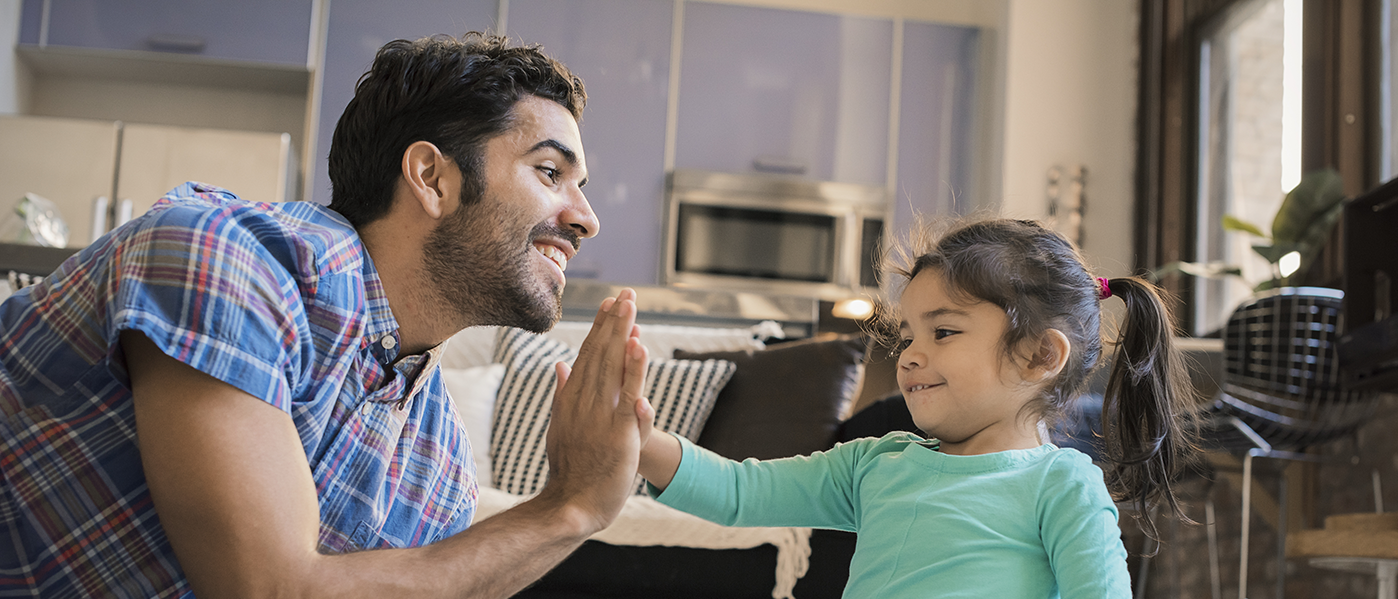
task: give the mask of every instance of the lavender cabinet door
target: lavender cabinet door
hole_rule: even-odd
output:
[[[99,49],[167,52],[222,59],[303,66],[307,65],[312,0],[241,0],[234,2],[219,0],[49,0],[47,30],[43,30],[43,0],[26,0],[23,6],[21,42],[29,43],[45,42],[49,45]]]
[[[886,184],[891,83],[893,24],[891,20],[711,3],[685,3],[675,167],[742,173],[758,171],[782,172],[811,179],[878,185]]]
[[[972,176],[972,135],[976,114],[974,98],[979,30],[974,28],[918,22],[904,23],[895,221],[896,231],[905,232],[916,214],[932,215],[961,213],[975,204],[974,199],[966,197]]]
[[[601,279],[613,283],[651,285],[658,283],[662,246],[662,223],[665,179],[664,158],[673,0],[510,0],[507,27],[512,38],[542,45],[547,54],[565,63],[584,83],[589,97],[580,125],[590,179],[584,190],[601,224],[599,236],[584,241],[581,252],[569,265],[569,277]]]

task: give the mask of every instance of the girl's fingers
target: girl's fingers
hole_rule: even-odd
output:
[[[567,382],[571,373],[571,369],[567,363],[562,361],[560,361],[555,363],[555,370],[557,379],[557,383],[555,387],[555,397],[563,389]]]
[[[626,357],[621,388],[622,394],[622,404],[627,406],[636,399],[642,397],[644,381],[646,376],[648,363],[647,364],[648,353],[646,349],[640,342],[638,338],[632,337],[627,340],[625,345]]]

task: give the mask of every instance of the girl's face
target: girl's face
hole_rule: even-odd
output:
[[[957,301],[948,292],[940,272],[926,269],[911,280],[902,295],[900,333],[903,348],[898,361],[897,379],[915,423],[928,435],[941,441],[944,454],[967,455],[1036,447],[1040,444],[1036,423],[1020,414],[1020,410],[1035,394],[1034,386],[1025,382],[1024,372],[1005,356],[1000,346],[1009,321],[1005,312],[994,304],[976,300]]]

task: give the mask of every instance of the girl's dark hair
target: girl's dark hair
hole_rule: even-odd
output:
[[[1015,360],[1020,343],[1055,328],[1067,337],[1071,348],[1063,369],[1027,407],[1028,416],[1051,421],[1062,417],[1098,366],[1102,355],[1101,302],[1099,281],[1087,272],[1080,254],[1065,237],[1032,221],[996,219],[965,223],[925,245],[907,265],[890,265],[888,270],[906,282],[924,271],[936,272],[954,297],[990,302],[1007,312],[1008,326],[1001,343],[1005,358]],[[1126,315],[1112,360],[1102,414],[1107,483],[1115,501],[1132,502],[1145,533],[1155,539],[1157,530],[1148,515],[1150,507],[1163,501],[1184,518],[1171,484],[1185,457],[1194,450],[1192,418],[1196,403],[1173,339],[1172,317],[1159,289],[1142,278],[1113,278],[1107,282],[1112,296],[1126,302]],[[897,330],[896,323],[887,322],[878,329],[891,333]]]
[[[473,204],[485,190],[482,175],[484,142],[510,128],[515,104],[529,94],[557,102],[579,120],[587,98],[583,85],[564,65],[542,54],[538,46],[508,47],[505,37],[473,32],[459,39],[446,36],[391,41],[379,50],[370,69],[358,81],[354,96],[337,122],[329,154],[329,174],[332,184],[331,206],[357,228],[388,213],[404,150],[416,141],[429,141],[454,160],[463,173],[462,201]]]

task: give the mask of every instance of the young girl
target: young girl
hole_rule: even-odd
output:
[[[670,434],[652,433],[643,445],[640,468],[660,502],[725,525],[819,527],[859,532],[844,597],[1129,597],[1131,591],[1114,500],[1134,502],[1140,515],[1160,499],[1178,510],[1169,480],[1187,443],[1185,422],[1191,402],[1179,360],[1171,346],[1171,323],[1166,307],[1154,286],[1135,278],[1101,279],[1090,276],[1073,246],[1056,233],[1029,221],[991,220],[967,225],[950,233],[897,274],[906,280],[899,303],[897,379],[911,414],[927,439],[904,432],[857,440],[809,456],[767,461],[732,462]],[[1112,296],[1126,302],[1127,312],[1106,392],[1104,419],[1107,477],[1082,453],[1045,444],[1037,423],[1058,416],[1083,387],[1101,355],[1100,304]]]

